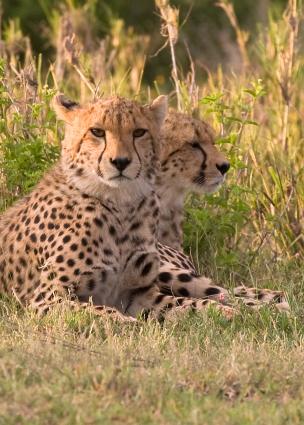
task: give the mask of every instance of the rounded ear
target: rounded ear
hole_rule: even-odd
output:
[[[160,95],[154,100],[150,106],[150,110],[151,110],[158,125],[158,127],[162,125],[164,120],[166,117],[168,110],[168,97],[164,95]]]
[[[70,123],[73,118],[73,117],[75,110],[79,109],[80,105],[76,102],[69,99],[62,94],[58,94],[53,98],[52,102],[52,106],[54,110],[56,113],[57,118],[64,121]]]

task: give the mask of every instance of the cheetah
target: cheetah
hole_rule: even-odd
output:
[[[21,303],[42,314],[65,300],[71,310],[89,309],[96,315],[110,315],[120,320],[135,318],[139,315],[162,317],[171,310],[204,309],[210,304],[209,300],[198,300],[161,293],[157,284],[159,269],[159,257],[157,246],[159,211],[158,197],[155,190],[155,183],[159,167],[159,130],[167,112],[167,98],[161,95],[148,106],[143,106],[134,101],[115,96],[84,105],[68,100],[62,95],[57,95],[53,103],[58,119],[65,121],[65,132],[59,161],[42,179],[32,192],[6,211],[0,218],[0,291],[14,293]],[[218,306],[223,311],[230,315],[231,310]]]
[[[158,177],[158,192],[160,199],[160,219],[158,240],[159,240],[158,248],[160,253],[161,267],[159,278],[159,284],[162,291],[166,293],[170,293],[199,298],[211,297],[223,299],[227,298],[227,290],[213,284],[210,279],[198,275],[195,267],[188,257],[182,253],[183,240],[182,227],[184,215],[184,203],[186,195],[190,192],[201,194],[211,193],[217,190],[223,183],[230,166],[229,162],[214,144],[215,137],[212,128],[204,121],[195,119],[188,115],[172,111],[168,113],[161,131],[161,172]],[[239,286],[233,290],[234,297],[246,299],[245,304],[255,307],[263,303],[274,302],[280,310],[288,310],[288,304],[282,291],[277,291]]]

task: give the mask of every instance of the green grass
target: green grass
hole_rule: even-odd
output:
[[[63,310],[55,312],[40,320],[10,302],[2,300],[0,306],[1,321],[0,358],[0,423],[7,424],[139,424],[266,424],[303,424],[304,412],[303,407],[304,385],[301,372],[304,365],[303,344],[303,321],[293,314],[288,317],[266,308],[258,312],[244,311],[231,322],[227,322],[214,311],[173,320],[161,326],[154,322],[141,323],[122,326],[94,318],[88,314],[73,314]]]

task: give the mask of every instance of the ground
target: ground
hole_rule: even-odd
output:
[[[226,321],[215,310],[205,314],[191,315],[160,325],[153,322],[123,325],[109,322],[105,323],[85,313],[72,313],[67,310],[55,311],[42,319],[23,309],[14,301],[2,298],[0,304],[0,424],[10,425],[95,424],[205,424],[211,425],[284,424],[302,424],[304,420],[304,383],[302,377],[304,362],[303,339],[304,335],[300,304],[293,294],[299,293],[304,283],[290,280],[292,313],[288,316],[266,307],[258,312],[244,310],[231,322]]]

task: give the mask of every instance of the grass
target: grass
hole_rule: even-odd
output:
[[[193,315],[161,325],[151,322],[121,327],[92,317],[88,314],[71,314],[67,311],[55,312],[40,320],[12,303],[1,301],[0,380],[1,397],[0,408],[0,424],[106,424],[110,423],[145,424],[266,424],[303,424],[303,405],[304,385],[300,371],[304,365],[303,344],[303,322],[295,316],[288,317],[266,308],[256,313],[244,311],[229,324],[213,310],[203,315]]]
[[[88,313],[71,313],[65,309],[58,309],[41,320],[4,295],[0,300],[0,424],[174,424],[293,424],[302,424],[304,420],[304,387],[301,371],[303,367],[304,243],[303,231],[304,223],[303,121],[301,111],[303,103],[304,61],[297,33],[301,34],[302,5],[291,0],[284,16],[274,19],[270,15],[267,32],[261,31],[253,43],[240,28],[229,2],[220,2],[235,30],[244,62],[237,75],[209,71],[207,80],[197,82],[194,63],[186,79],[176,64],[175,51],[179,28],[177,11],[166,0],[157,3],[165,8],[162,17],[162,34],[169,42],[168,56],[173,63],[173,92],[170,98],[173,106],[177,96],[181,110],[198,112],[213,125],[219,136],[217,142],[232,162],[227,184],[218,194],[202,198],[190,197],[187,204],[185,229],[185,249],[191,253],[200,270],[228,288],[241,284],[285,290],[291,306],[291,314],[281,314],[269,306],[257,311],[241,308],[239,315],[229,323],[214,311],[174,319],[161,325],[151,322],[122,326],[93,317]],[[81,28],[87,8],[68,1],[64,15],[58,9],[50,12],[49,44],[56,50],[56,64],[49,65],[49,58],[34,58],[27,38],[23,35],[17,22],[11,22],[3,35],[0,71],[0,209],[4,210],[33,187],[47,168],[58,158],[62,131],[50,107],[50,100],[58,89],[82,101],[114,92],[146,101],[159,91],[159,87],[146,87],[142,79],[148,36],[126,28],[122,21],[113,19],[107,40],[96,40],[88,27]],[[80,29],[74,39],[72,28]],[[97,24],[91,15],[92,27]],[[167,27],[173,24],[174,34]],[[62,29],[68,31],[64,40]],[[173,21],[166,18],[172,13]]]

